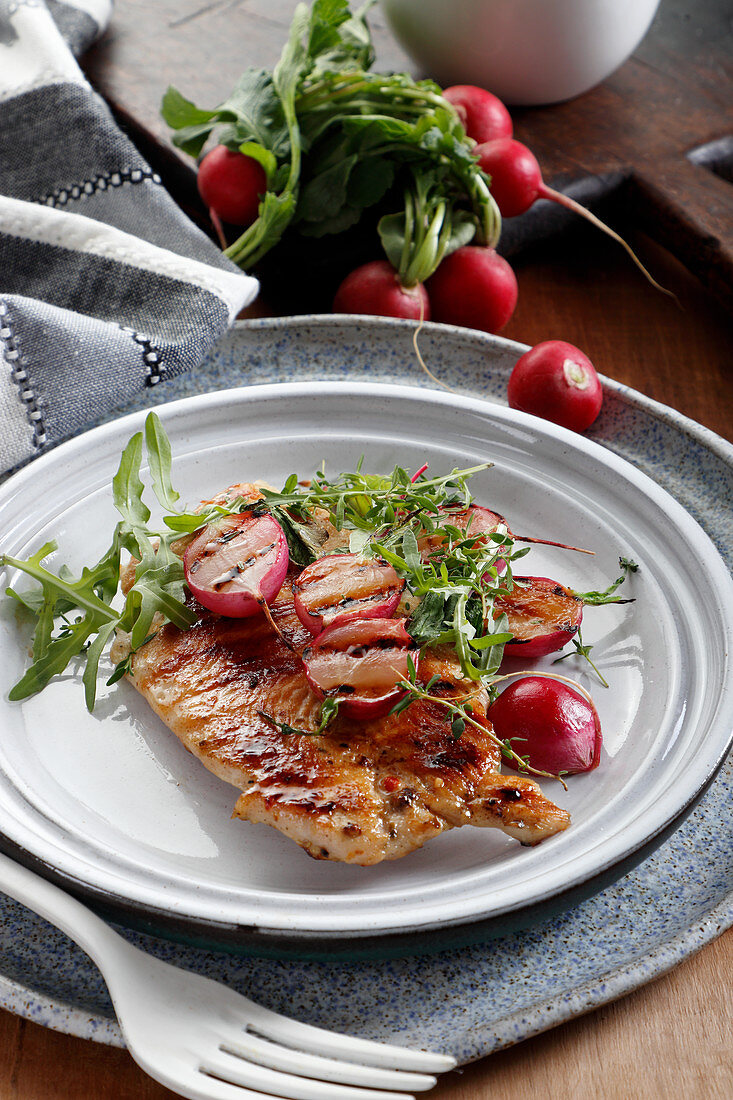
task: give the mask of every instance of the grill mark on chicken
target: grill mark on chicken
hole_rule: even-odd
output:
[[[525,844],[535,844],[569,826],[569,815],[546,798],[534,780],[500,774],[500,750],[486,735],[468,724],[460,738],[453,739],[449,713],[437,703],[418,699],[400,714],[360,722],[339,715],[321,736],[283,734],[259,715],[261,711],[296,728],[311,729],[317,725],[320,704],[308,684],[298,655],[312,638],[294,613],[290,578],[271,606],[272,616],[292,650],[274,632],[263,616],[241,619],[222,618],[203,609],[190,597],[199,618],[187,632],[168,623],[131,658],[130,680],[164,722],[208,769],[240,790],[232,816],[275,826],[313,857],[368,865],[405,855],[450,828],[466,824],[497,828]],[[420,664],[420,680],[440,677],[433,690],[449,699],[472,693],[473,716],[489,730],[486,693],[461,679],[457,658],[451,650],[427,651]],[[117,662],[130,651],[127,637],[119,636],[112,650]],[[132,569],[123,574],[123,588],[132,584]]]

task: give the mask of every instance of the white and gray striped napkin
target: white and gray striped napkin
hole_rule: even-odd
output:
[[[107,107],[87,82],[73,57],[89,46],[110,17],[111,0],[0,0],[0,401],[0,474],[16,467],[142,391],[199,364],[209,348],[257,293],[258,282],[240,272],[183,214],[162,187],[161,182],[113,120]]]

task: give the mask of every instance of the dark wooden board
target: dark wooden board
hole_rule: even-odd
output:
[[[577,99],[556,106],[515,110],[516,135],[537,154],[548,182],[596,208],[619,230],[631,225],[644,230],[682,261],[722,303],[733,309],[733,38],[729,0],[663,0],[656,18],[637,53],[602,85]],[[211,107],[223,99],[245,66],[273,67],[279,55],[296,0],[157,0],[117,0],[110,30],[84,60],[85,71],[161,174],[178,201],[195,217],[201,218],[190,167],[172,147],[157,108],[166,85],[173,83],[198,104]],[[567,228],[574,217],[551,203],[538,203],[527,215],[506,222],[500,249],[510,255]],[[415,70],[391,36],[377,7],[370,18],[378,54],[376,68]]]

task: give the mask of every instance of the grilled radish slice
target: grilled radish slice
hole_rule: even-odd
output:
[[[322,631],[302,655],[308,682],[319,698],[332,698],[342,700],[341,712],[354,718],[371,719],[387,713],[403,694],[397,684],[408,676],[408,655],[417,664],[417,647],[404,628],[405,619],[377,619],[371,618],[336,624]]]
[[[535,659],[560,649],[576,634],[582,621],[583,609],[582,600],[556,581],[545,577],[515,577],[513,590],[510,595],[496,598],[495,609],[497,613],[505,612],[509,620],[508,629],[515,637],[505,647],[505,656],[520,657],[524,659]]]
[[[306,567],[293,584],[294,606],[299,619],[312,634],[319,634],[324,628],[358,619],[389,618],[398,605],[405,583],[391,566],[378,559],[369,559],[356,554],[328,555]]]
[[[288,569],[289,555],[285,534],[279,524],[269,515],[255,516],[250,512],[227,516],[206,526],[190,543],[183,557],[186,581],[196,599],[206,608],[224,616],[242,618],[254,615],[280,591]]]
[[[444,525],[450,525],[464,532],[464,537],[480,537],[493,535],[501,526],[511,537],[511,532],[503,516],[479,505],[472,504],[467,508],[454,511],[446,509],[442,521]],[[438,532],[418,540],[418,545],[424,557],[429,557],[433,552],[441,550],[444,542],[443,538]]]

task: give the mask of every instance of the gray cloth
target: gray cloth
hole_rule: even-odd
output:
[[[161,182],[113,120],[106,105],[89,86],[71,54],[85,50],[104,27],[110,12],[109,0],[0,0],[0,474],[15,468],[142,391],[199,364],[209,348],[257,293],[257,282],[239,271],[185,216],[166,193]]]

